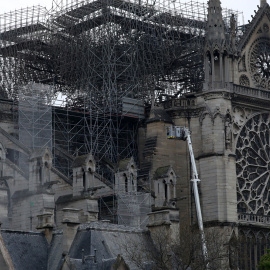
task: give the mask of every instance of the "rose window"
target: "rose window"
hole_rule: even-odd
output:
[[[245,212],[254,214],[265,215],[270,214],[270,119],[269,114],[266,113],[255,116],[249,120],[247,122],[242,129],[237,140],[236,151],[236,163],[237,185],[237,190],[238,212]]]
[[[260,86],[264,88],[269,88],[270,84],[270,43],[268,39],[260,39],[262,40],[256,42],[252,47],[250,53],[250,69],[252,77],[256,85]]]

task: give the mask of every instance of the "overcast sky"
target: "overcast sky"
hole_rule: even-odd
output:
[[[245,23],[252,17],[250,16],[254,14],[254,11],[260,3],[260,0],[221,0],[222,6],[222,7],[226,7],[234,10],[243,11],[244,17],[244,21]],[[39,4],[46,7],[48,9],[50,9],[52,5],[52,0],[0,0],[1,1],[0,8],[0,14],[11,11],[12,10],[18,9]],[[206,0],[192,0],[194,2],[199,1],[197,2],[202,2],[206,3],[208,1]],[[179,2],[190,2],[191,0],[182,0]],[[62,0],[56,0],[56,1],[60,2]],[[165,1],[172,1],[170,0],[162,0]]]

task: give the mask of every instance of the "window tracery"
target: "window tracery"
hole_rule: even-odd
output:
[[[238,243],[237,243],[239,254],[238,258],[239,260],[239,269],[257,269],[256,266],[260,260],[261,256],[264,254],[270,243],[269,234],[266,230],[250,230],[250,228],[243,228],[238,230]]]
[[[255,113],[257,113],[258,112],[252,109],[240,106],[236,105],[238,106],[233,107],[232,119],[232,123],[233,141],[233,149],[235,149],[238,136],[243,126],[247,120],[248,119]]]
[[[250,50],[249,59],[249,63],[251,75],[253,80],[256,85],[266,89],[270,89],[270,44],[269,39],[263,38],[262,38],[255,41]]]
[[[242,128],[239,135],[236,146],[236,163],[237,185],[237,191],[238,211],[262,215],[270,215],[270,118],[269,114],[265,113],[256,115],[249,119]]]

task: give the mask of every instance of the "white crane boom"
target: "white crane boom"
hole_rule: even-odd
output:
[[[167,138],[170,139],[176,139],[185,140],[187,141],[189,150],[191,163],[192,167],[192,177],[191,182],[193,182],[193,189],[195,201],[197,217],[198,221],[199,229],[201,234],[202,244],[202,249],[204,257],[206,262],[208,261],[207,247],[206,244],[204,231],[203,226],[202,214],[201,210],[200,203],[198,188],[198,183],[200,180],[198,176],[198,174],[195,160],[193,150],[190,133],[189,129],[185,127],[177,126],[172,126],[167,129]]]

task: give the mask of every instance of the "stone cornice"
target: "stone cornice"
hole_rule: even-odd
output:
[[[204,105],[203,107],[193,108],[183,109],[185,108],[178,108],[176,107],[168,109],[167,112],[172,118],[178,117],[189,118],[195,118],[200,116],[202,112],[203,112],[207,109],[206,108]]]
[[[205,101],[208,100],[222,98],[227,99],[231,99],[231,95],[230,91],[228,91],[225,89],[219,89],[221,90],[216,90],[205,93],[204,93],[203,97]]]
[[[176,99],[169,100],[164,102],[163,104],[164,108],[169,115],[173,118],[176,117],[180,117],[191,118],[198,117],[202,112],[206,110],[206,109],[205,105],[198,105],[197,103],[197,99],[196,95],[191,97],[184,97]]]

